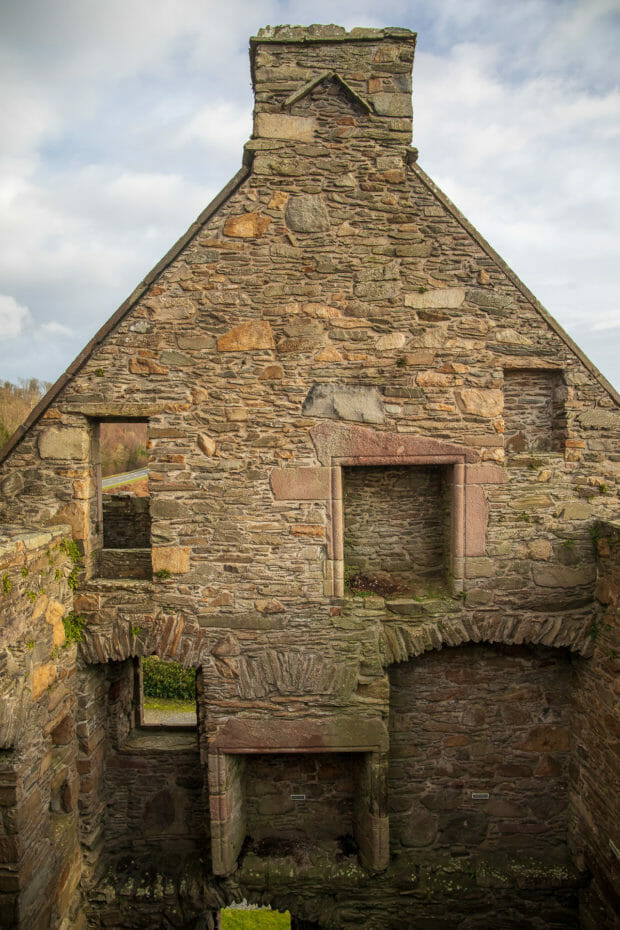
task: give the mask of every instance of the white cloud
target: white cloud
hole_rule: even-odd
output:
[[[53,5],[44,0],[12,0],[0,6],[0,55],[4,77],[0,93],[0,289],[30,312],[35,341],[12,337],[19,349],[3,356],[0,331],[0,370],[54,378],[240,166],[243,143],[251,132],[248,39],[262,25],[310,20],[305,0],[230,0],[214,9],[202,0],[115,0],[100,5],[68,0]],[[380,10],[368,0],[315,0],[311,19],[347,26],[397,24],[420,30],[414,73],[414,140],[423,166],[564,325],[573,326],[583,335],[609,332],[619,286],[615,244],[620,236],[620,194],[617,183],[617,139],[620,128],[619,22],[617,0],[466,0],[418,0],[385,0]],[[620,383],[619,361],[607,354],[600,364],[615,380]]]
[[[29,325],[31,321],[31,317],[29,309],[21,304],[9,295],[0,294],[0,343],[14,339],[21,335],[25,327]]]

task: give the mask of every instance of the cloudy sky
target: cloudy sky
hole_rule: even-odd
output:
[[[251,96],[247,38],[265,24],[335,22],[346,27],[400,25],[419,32],[414,75],[414,141],[423,167],[506,260],[614,385],[620,389],[620,156],[620,0],[350,0],[124,0],[2,0],[0,14],[0,380],[36,377],[54,381],[76,354],[240,166],[243,143],[251,136]]]

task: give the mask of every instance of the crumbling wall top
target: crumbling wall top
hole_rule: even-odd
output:
[[[322,42],[329,41],[333,42],[366,40],[375,41],[385,38],[410,38],[414,43],[418,34],[404,27],[386,27],[382,28],[358,27],[348,31],[343,27],[333,24],[324,25],[316,24],[305,26],[284,24],[277,26],[267,26],[259,29],[258,34],[250,38],[251,45],[263,42]]]

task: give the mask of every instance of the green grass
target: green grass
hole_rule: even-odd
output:
[[[165,713],[196,713],[196,705],[195,700],[189,701],[185,701],[180,699],[152,697],[145,696],[143,702],[143,706],[145,710],[155,711]]]
[[[221,912],[221,930],[290,930],[291,924],[291,917],[288,911],[283,913],[269,910],[246,910],[225,908]]]

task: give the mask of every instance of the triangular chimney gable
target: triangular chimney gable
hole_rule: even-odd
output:
[[[289,96],[282,105],[282,109],[286,109],[291,107],[309,94],[322,83],[332,80],[336,81],[351,99],[355,103],[368,114],[372,114],[374,111],[373,106],[364,98],[354,91],[352,87],[336,72],[328,70],[320,73],[316,78],[309,81],[298,90]]]

